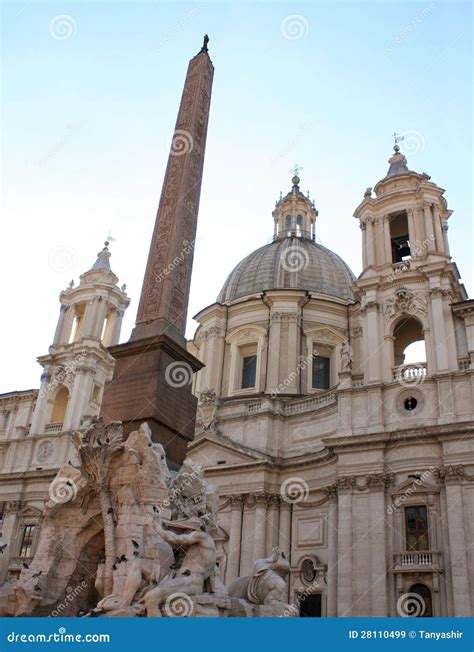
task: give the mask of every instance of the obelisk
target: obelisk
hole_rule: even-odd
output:
[[[186,350],[185,332],[205,149],[214,68],[209,57],[206,36],[201,50],[189,63],[165,175],[145,272],[135,326],[129,342],[108,348],[115,359],[114,378],[106,385],[102,405],[102,414],[106,420],[119,420],[123,422],[125,433],[130,432],[146,421],[152,430],[154,441],[162,443],[172,466],[178,467],[186,456],[187,443],[193,439],[197,401],[191,391],[192,375],[203,365]]]

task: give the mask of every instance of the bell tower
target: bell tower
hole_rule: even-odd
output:
[[[99,412],[105,382],[111,378],[114,360],[105,347],[118,343],[124,313],[130,301],[125,292],[125,286],[117,287],[118,279],[109,266],[110,254],[107,241],[93,266],[80,277],[80,284],[76,288],[73,281],[60,295],[60,312],[52,344],[47,355],[41,356],[38,360],[44,369],[41,379],[41,386],[32,419],[31,430],[33,434],[53,433],[79,428],[82,418],[96,416]]]
[[[451,308],[452,303],[463,301],[466,297],[465,289],[460,283],[457,268],[450,258],[447,231],[452,211],[448,209],[443,189],[431,181],[429,175],[412,171],[408,168],[407,160],[396,141],[386,176],[372,188],[368,188],[354,215],[358,219],[362,234],[362,249],[363,271],[355,285],[361,301],[361,322],[363,334],[365,383],[404,381],[408,377],[423,377],[452,372],[458,370],[458,357],[456,332],[456,320]],[[407,346],[419,342],[420,360],[408,360],[405,353]]]

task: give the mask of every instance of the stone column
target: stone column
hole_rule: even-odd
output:
[[[328,558],[327,581],[327,617],[337,617],[337,588],[338,548],[338,504],[337,489],[332,487],[329,494],[329,500],[327,516],[328,540]]]
[[[419,251],[420,243],[420,239],[417,233],[417,226],[415,217],[415,213],[414,209],[407,209],[407,216],[409,235],[410,250],[412,258],[416,258],[420,256],[421,252]]]
[[[279,529],[278,525],[279,509],[279,505],[278,496],[275,495],[268,497],[267,506],[266,534],[265,537],[266,545],[265,556],[270,556],[273,547],[278,545],[278,537]]]
[[[122,322],[124,314],[124,310],[115,310],[114,315],[113,322],[109,330],[109,338],[105,346],[111,346],[119,343]]]
[[[461,485],[457,482],[447,480],[445,488],[451,564],[451,572],[454,607],[454,617],[468,617],[472,615],[470,603],[469,581],[468,564],[466,552],[469,547],[466,540],[465,531],[467,522],[464,517],[462,489]]]
[[[60,314],[55,332],[53,340],[52,345],[55,346],[62,343],[61,338],[62,333],[64,329],[64,323],[66,318],[67,310],[67,305],[62,304],[60,308]]]
[[[253,556],[254,550],[255,520],[255,507],[256,503],[254,494],[247,494],[244,498],[244,505],[242,527],[240,565],[239,575],[242,576],[251,574],[254,562]]]
[[[239,576],[240,559],[241,551],[242,517],[243,503],[242,496],[231,496],[231,517],[228,548],[228,554],[226,572],[226,584],[228,585]]]
[[[374,223],[373,218],[367,218],[366,223],[366,228],[367,266],[369,267],[375,265],[375,251],[374,228]]]
[[[288,349],[287,362],[286,377],[290,383],[287,387],[285,391],[296,393],[298,392],[299,375],[297,373],[294,377],[292,374],[297,368],[299,361],[299,313],[297,310],[288,314]]]
[[[390,232],[390,221],[388,215],[384,215],[382,219],[383,248],[384,254],[384,261],[382,261],[382,264],[392,264],[392,252]]]
[[[439,208],[436,204],[432,204],[432,209],[434,224],[434,232],[436,240],[436,251],[443,254],[445,253],[444,248],[444,242],[441,222],[441,218]]]
[[[31,428],[30,430],[31,434],[42,434],[44,431],[46,420],[48,417],[48,397],[50,390],[51,375],[46,369],[41,376],[41,382],[39,394],[35,404],[31,422]]]
[[[370,578],[372,610],[369,615],[372,617],[388,617],[387,594],[387,568],[385,538],[385,519],[386,515],[385,508],[385,501],[384,482],[382,478],[371,490],[370,499]]]
[[[380,345],[379,328],[378,302],[374,300],[367,300],[365,305],[366,321],[366,326],[364,330],[365,348],[366,352],[367,378],[368,382],[380,382],[380,355],[377,354]]]
[[[94,326],[96,319],[96,314],[97,298],[93,298],[88,301],[85,308],[84,313],[83,321],[81,331],[82,336],[86,338],[92,337],[94,330]]]
[[[436,248],[435,242],[435,238],[433,226],[433,222],[431,210],[431,206],[428,202],[424,202],[423,205],[424,216],[424,220],[427,238],[427,248],[429,252],[434,252]]]
[[[446,371],[449,369],[448,354],[448,349],[446,339],[446,332],[443,305],[443,299],[442,290],[439,288],[435,288],[430,291],[434,337],[434,344],[436,352],[437,372]]]
[[[450,251],[449,247],[448,232],[449,227],[448,222],[444,221],[442,228],[444,247],[444,251],[446,256],[450,257]]]
[[[76,315],[76,305],[71,305],[66,307],[65,317],[63,322],[58,344],[62,345],[64,344],[68,344],[71,337],[74,326],[75,319]]]
[[[337,548],[338,553],[337,578],[337,613],[338,617],[351,616],[353,597],[352,585],[353,581],[352,572],[352,504],[352,494],[350,489],[340,487],[338,498],[338,525]]]
[[[279,531],[278,548],[289,558],[291,547],[291,505],[283,500],[280,506],[280,518]]]
[[[100,340],[106,317],[108,309],[108,305],[105,297],[99,296],[97,300],[98,304],[95,321],[92,332],[92,336]]]
[[[210,388],[219,391],[220,383],[220,375],[222,371],[223,350],[225,345],[224,332],[219,326],[212,326],[207,330],[206,349],[206,357],[202,358],[206,365],[201,373],[207,370],[206,383],[202,383],[201,386]]]
[[[64,420],[63,429],[68,430],[80,427],[80,422],[89,405],[93,381],[94,374],[93,370],[87,367],[77,367],[74,381],[69,400]]]
[[[359,225],[362,233],[362,249],[363,269],[364,269],[368,266],[367,251],[367,230],[366,223],[361,221]]]
[[[278,387],[280,383],[279,376],[280,357],[276,354],[280,349],[281,327],[281,313],[272,313],[270,321],[270,331],[268,341],[268,350],[267,354],[268,358],[267,385],[266,392],[270,393],[278,391]]]
[[[255,525],[253,555],[253,561],[265,557],[266,531],[267,501],[267,497],[262,494],[256,496]]]

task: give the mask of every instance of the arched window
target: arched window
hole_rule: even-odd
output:
[[[416,595],[416,601],[413,601],[413,616],[420,617],[433,617],[432,600],[431,590],[425,584],[419,583],[415,583],[410,587],[409,592],[410,594],[414,594],[414,598]]]
[[[298,215],[296,221],[296,232],[298,237],[300,237],[302,236],[303,226],[303,217],[300,215]]]
[[[55,397],[51,414],[51,423],[58,423],[63,424],[68,404],[69,396],[69,392],[65,386],[61,386],[58,390]]]
[[[291,231],[291,224],[292,220],[290,215],[287,215],[285,219],[285,229],[287,233],[287,235],[289,235]]]

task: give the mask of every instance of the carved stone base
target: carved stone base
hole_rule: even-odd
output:
[[[191,391],[192,375],[203,366],[198,360],[188,353],[186,349],[163,333],[156,337],[132,341],[108,348],[115,361],[113,380],[106,384],[101,410],[102,415],[106,421],[123,421],[125,436],[137,429],[143,422],[147,422],[152,432],[152,440],[164,446],[171,469],[178,469],[186,456],[187,444],[194,439],[195,417],[198,401]]]

